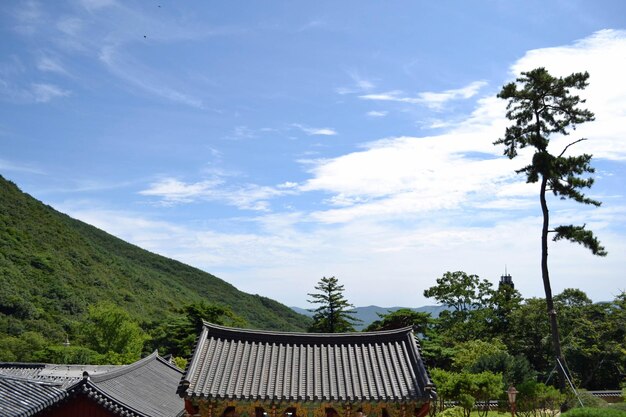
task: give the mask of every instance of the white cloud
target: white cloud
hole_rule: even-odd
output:
[[[116,5],[118,3],[114,0],[80,0],[81,5],[86,9],[91,12]]]
[[[293,123],[292,126],[299,129],[305,133],[310,136],[314,135],[329,136],[337,135],[337,133],[334,129],[330,128],[321,128],[309,127],[301,124]]]
[[[178,103],[201,109],[205,108],[202,100],[191,95],[177,90],[166,85],[164,81],[158,78],[158,74],[155,74],[153,68],[149,68],[130,57],[121,55],[116,47],[112,45],[107,45],[100,50],[99,58],[102,63],[104,63],[111,72],[131,85],[156,96]]]
[[[325,26],[325,22],[320,20],[312,20],[301,26],[297,31],[302,32],[306,31]]]
[[[336,92],[341,95],[361,93],[366,92],[372,90],[375,86],[374,82],[366,78],[361,75],[356,71],[352,70],[346,72],[350,78],[352,82],[351,86],[347,86],[336,88]]]
[[[142,195],[162,197],[166,202],[191,202],[197,197],[209,194],[218,186],[223,182],[220,180],[203,181],[195,183],[187,184],[172,178],[167,178],[152,184],[148,189],[138,192]]]
[[[26,35],[31,35],[37,32],[38,27],[43,19],[43,14],[40,3],[33,0],[28,0],[20,3],[12,12],[13,17],[15,18],[16,24],[14,28],[16,32]]]
[[[288,181],[272,187],[246,184],[233,185],[215,180],[187,182],[169,178],[154,183],[141,194],[172,202],[215,201],[240,207],[268,208],[269,200],[288,192],[323,198],[314,212],[257,212],[254,218],[237,219],[219,231],[207,226],[178,225],[132,213],[98,211],[91,206],[66,211],[141,246],[210,271],[246,291],[271,296],[289,304],[306,305],[306,295],[322,275],[337,275],[345,285],[347,298],[355,304],[410,305],[426,304],[421,293],[446,271],[461,269],[495,282],[507,264],[517,287],[526,297],[542,295],[538,273],[540,215],[537,208],[536,185],[529,185],[513,171],[529,162],[528,152],[511,161],[501,156],[502,149],[492,145],[510,122],[504,119],[505,101],[495,98],[495,89],[477,100],[475,109],[465,120],[440,120],[441,134],[422,137],[398,136],[367,143],[361,150],[334,158],[307,160],[308,181]],[[626,160],[624,141],[626,86],[621,80],[626,68],[625,32],[602,32],[567,47],[530,51],[511,67],[515,73],[541,65],[558,74],[587,69],[591,72],[591,83],[585,94],[588,106],[597,114],[597,121],[580,127],[570,138],[554,139],[555,149],[582,135],[591,138],[571,151],[594,153],[596,162],[609,159],[620,162]],[[583,247],[560,242],[550,246],[552,284],[555,294],[569,287],[579,287],[597,301],[624,285],[619,271],[626,269],[626,242],[622,225],[626,223],[623,190],[617,188],[615,197],[599,209],[585,209],[574,203],[555,201],[550,210],[555,222],[588,223],[610,251],[606,260],[591,256]],[[433,104],[466,97],[480,92],[470,86],[426,96]],[[397,91],[379,97],[415,99]]]
[[[385,117],[388,113],[388,111],[370,111],[365,114],[370,117],[377,117],[375,118],[381,117]]]
[[[36,167],[31,164],[27,164],[17,163],[11,161],[0,159],[0,170],[3,172],[20,172],[43,175],[45,172],[39,168]]]
[[[57,29],[66,35],[71,36],[78,36],[84,27],[84,22],[82,19],[75,17],[63,17],[57,21],[56,25]]]
[[[32,96],[35,102],[44,103],[48,102],[55,98],[68,96],[72,93],[57,86],[52,84],[42,83],[35,83],[31,85]]]
[[[481,88],[488,84],[484,81],[474,81],[466,86],[456,89],[452,89],[441,92],[421,92],[415,97],[406,96],[402,91],[397,90],[381,93],[366,94],[358,97],[364,100],[381,101],[388,101],[412,104],[419,104],[435,110],[441,110],[446,103],[453,100],[467,99],[475,96]]]
[[[578,41],[571,45],[528,51],[511,69],[513,75],[541,66],[546,67],[553,75],[566,76],[573,72],[588,71],[590,75],[588,88],[580,95],[587,99],[586,106],[596,114],[596,121],[582,125],[575,132],[576,137],[588,137],[590,140],[577,145],[575,151],[592,153],[595,157],[616,160],[626,160],[626,122],[626,88],[622,79],[626,69],[626,30],[602,30],[589,37]],[[554,149],[562,149],[570,140],[570,136],[554,141]],[[616,140],[619,136],[623,140]]]
[[[447,90],[443,92],[424,92],[419,94],[420,98],[427,107],[440,109],[447,101],[462,99],[467,99],[476,95],[481,88],[488,84],[484,81],[475,81],[464,87],[457,89]]]
[[[328,160],[319,161],[311,170],[313,177],[300,187],[302,191],[323,191],[339,197],[343,207],[313,213],[315,219],[326,222],[348,222],[364,216],[397,216],[443,209],[453,209],[465,204],[484,203],[484,194],[490,199],[499,198],[494,190],[507,183],[513,175],[511,163],[503,158],[474,158],[469,153],[487,150],[493,154],[498,151],[490,144],[495,136],[465,135],[460,134],[420,138],[412,137],[391,138],[368,144],[365,150]]]
[[[414,223],[388,224],[359,221],[339,226],[308,228],[305,233],[297,228],[303,218],[300,213],[267,215],[254,220],[259,229],[247,224],[245,233],[234,225],[229,231],[221,232],[206,226],[183,226],[133,213],[98,209],[95,202],[75,203],[60,205],[61,210],[148,250],[173,258],[211,272],[245,291],[269,296],[290,305],[306,306],[307,294],[323,275],[336,275],[345,286],[348,299],[357,305],[375,304],[386,306],[402,305],[413,306],[433,303],[422,298],[422,292],[447,270],[464,270],[495,282],[506,266],[513,275],[517,288],[527,297],[543,295],[537,282],[527,277],[537,277],[538,237],[528,230],[538,230],[540,222],[538,216],[496,221],[491,227],[478,227],[461,223],[444,227],[441,216]],[[580,287],[595,300],[620,286],[621,280],[612,272],[626,269],[626,259],[620,255],[603,259],[595,258],[582,248],[564,243],[551,246],[552,283],[555,294],[569,287]],[[624,240],[601,229],[604,243],[616,254],[626,251]],[[594,286],[589,285],[588,276],[594,276]]]
[[[58,59],[53,58],[49,56],[41,56],[37,61],[37,67],[40,71],[47,72],[51,72],[66,75],[67,71],[59,61]]]
[[[283,183],[278,185],[277,187],[280,188],[289,189],[293,189],[297,187],[299,185],[295,182],[288,182],[290,181]]]
[[[72,92],[53,84],[45,83],[33,83],[27,86],[24,86],[14,83],[7,79],[0,78],[0,97],[14,103],[46,103],[56,98],[69,96]]]
[[[509,122],[504,118],[506,103],[492,92],[490,96],[479,98],[475,109],[468,118],[448,126],[447,131],[440,135],[425,137],[396,137],[369,143],[360,151],[330,159],[309,161],[312,177],[301,186],[302,191],[321,191],[331,195],[327,200],[332,207],[311,214],[315,220],[325,222],[348,222],[365,217],[384,218],[431,212],[443,209],[518,209],[527,207],[527,200],[533,197],[533,186],[524,183],[524,178],[512,172],[528,163],[531,150],[525,150],[513,161],[500,157],[502,149],[494,146],[493,141],[502,136]],[[620,80],[626,71],[626,32],[603,31],[570,46],[530,51],[511,67],[514,73],[541,65],[558,75],[587,69],[591,72],[590,86],[584,92],[588,105],[597,115],[597,121],[580,126],[571,136],[553,138],[551,146],[560,152],[566,144],[583,135],[591,139],[569,149],[570,153],[590,152],[598,159],[626,160],[626,107],[615,103],[626,103],[626,85]],[[453,97],[471,97],[484,83],[474,83],[464,88],[426,96],[432,103],[442,103]],[[382,100],[413,101],[397,92],[369,95],[370,99]]]
[[[275,187],[263,186],[255,184],[229,185],[220,177],[194,183],[185,183],[173,178],[166,178],[152,184],[146,189],[139,192],[140,195],[159,197],[162,203],[168,205],[179,203],[190,203],[196,201],[216,201],[234,206],[240,209],[260,211],[269,211],[269,199],[288,194],[294,194],[295,183],[284,183]]]

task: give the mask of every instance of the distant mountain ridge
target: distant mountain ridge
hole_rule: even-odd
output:
[[[20,335],[25,332],[35,332],[52,341],[60,342],[72,337],[86,312],[89,305],[103,301],[112,302],[126,310],[139,322],[148,324],[165,318],[175,309],[189,303],[203,301],[227,306],[247,321],[249,327],[292,331],[305,330],[309,320],[270,298],[244,293],[225,281],[198,269],[139,248],[92,226],[61,213],[20,191],[16,185],[0,176],[0,338]]]
[[[378,314],[386,314],[404,308],[408,308],[414,311],[429,313],[434,317],[438,317],[441,311],[447,310],[445,306],[437,306],[439,305],[416,307],[418,308],[406,307],[383,307],[372,305],[371,306],[359,307],[354,308],[356,314],[353,316],[357,318],[362,322],[354,326],[356,330],[362,330],[370,324],[379,319]],[[293,306],[291,308],[297,313],[311,317],[313,316],[313,313],[307,309]]]

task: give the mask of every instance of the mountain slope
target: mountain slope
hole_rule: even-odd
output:
[[[202,300],[228,306],[237,314],[245,318],[250,327],[267,329],[302,330],[307,326],[307,319],[285,306],[269,298],[244,293],[217,277],[179,262],[151,253],[59,212],[20,191],[16,185],[0,176],[0,333],[16,335],[28,330],[39,332],[50,340],[61,341],[74,330],[89,305],[101,301],[109,301],[121,306],[142,323],[161,319],[175,308]]]

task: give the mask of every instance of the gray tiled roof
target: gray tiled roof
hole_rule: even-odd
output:
[[[83,372],[87,372],[91,375],[97,375],[121,368],[127,365],[66,365],[56,364],[34,363],[6,362],[0,362],[0,375],[4,375],[25,378],[45,382],[58,383],[62,388],[66,389],[80,381],[82,378]]]
[[[43,408],[31,408],[31,403],[38,407],[50,407],[64,398],[79,395],[84,395],[98,402],[101,406],[122,417],[176,417],[182,415],[185,403],[175,392],[182,375],[182,371],[159,356],[155,350],[153,354],[130,365],[63,365],[16,363],[0,363],[0,416],[30,416]],[[31,414],[10,414],[2,408],[11,403],[21,404],[25,411],[34,410]]]
[[[64,398],[69,394],[57,384],[4,375],[0,375],[0,415],[4,417],[29,417]]]
[[[103,374],[99,374],[81,382],[70,389],[71,394],[82,393],[99,402],[103,406],[119,416],[146,417],[175,417],[183,414],[184,402],[176,393],[176,387],[182,375],[182,371],[159,356],[155,351],[152,355],[130,365]]]
[[[427,400],[436,394],[430,389],[432,383],[422,361],[418,343],[410,327],[390,331],[336,334],[290,333],[236,329],[205,323],[194,352],[179,388],[179,395],[189,397],[197,396],[216,399],[323,401],[402,401]]]

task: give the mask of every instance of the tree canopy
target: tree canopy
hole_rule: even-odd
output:
[[[131,316],[124,310],[111,303],[101,303],[89,307],[86,322],[83,327],[83,336],[86,347],[106,356],[106,362],[117,364],[129,363],[138,360],[141,355],[143,345],[147,337],[138,324],[132,320]]]
[[[402,308],[394,311],[390,311],[386,314],[378,314],[380,319],[375,321],[366,327],[365,331],[372,331],[389,330],[412,326],[417,333],[424,334],[426,331],[431,320],[430,313],[419,312],[406,308]]]

